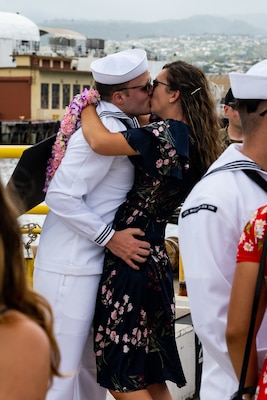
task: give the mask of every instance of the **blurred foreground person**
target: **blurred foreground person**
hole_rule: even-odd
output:
[[[52,381],[53,376],[60,376],[58,371],[60,356],[53,332],[53,320],[50,307],[45,299],[30,288],[27,283],[23,252],[23,247],[21,233],[17,220],[17,212],[1,182],[0,184],[0,276],[0,400],[44,400],[49,386]]]

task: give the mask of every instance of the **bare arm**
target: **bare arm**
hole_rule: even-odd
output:
[[[232,364],[238,379],[240,378],[245,348],[249,326],[257,276],[259,267],[259,263],[249,262],[241,262],[237,264],[233,283],[229,307],[226,335],[227,344]],[[253,339],[245,386],[253,386],[257,384],[258,378],[258,365],[256,343],[256,335],[259,328],[265,312],[267,299],[266,294],[266,288],[265,283],[263,283],[256,321],[255,328],[255,334]]]
[[[136,270],[140,270],[136,263],[141,263],[145,262],[150,251],[150,243],[136,238],[135,236],[144,236],[144,232],[137,228],[128,228],[121,231],[116,231],[114,235],[106,245],[107,248],[118,257],[125,261],[129,266]]]
[[[115,133],[111,133],[102,123],[96,112],[94,105],[88,105],[82,112],[82,128],[83,134],[86,140],[94,151],[99,154],[106,155],[136,155],[138,154],[127,142],[123,135],[119,132]]]

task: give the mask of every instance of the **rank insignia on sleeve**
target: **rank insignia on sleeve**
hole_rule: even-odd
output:
[[[217,211],[217,207],[213,205],[209,204],[202,204],[196,207],[190,208],[182,212],[181,217],[184,218],[189,215],[194,214],[202,210],[206,210],[208,211],[215,212]]]

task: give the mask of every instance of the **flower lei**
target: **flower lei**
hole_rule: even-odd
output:
[[[60,127],[57,133],[55,142],[52,148],[52,156],[48,161],[48,165],[46,170],[46,174],[45,185],[43,191],[46,192],[51,181],[65,154],[69,139],[74,132],[81,127],[81,113],[84,108],[89,104],[93,104],[97,106],[100,100],[100,96],[97,90],[85,88],[80,94],[75,95],[69,106],[66,107],[64,116],[60,123]]]

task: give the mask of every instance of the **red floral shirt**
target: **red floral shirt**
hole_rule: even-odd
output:
[[[267,205],[263,205],[265,206],[260,207],[257,211],[253,213],[249,221],[246,225],[239,241],[236,259],[237,262],[242,262],[246,261],[255,262],[260,262],[260,257],[261,257],[264,238],[267,231]],[[267,268],[265,268],[265,276],[267,276]]]
[[[249,261],[259,263],[262,252],[264,238],[267,233],[267,204],[257,210],[251,217],[250,221],[246,225],[239,241],[237,254],[236,261],[239,262]],[[265,358],[261,371],[256,392],[254,400],[267,400],[267,358]],[[265,265],[265,276],[267,276],[267,269]]]

